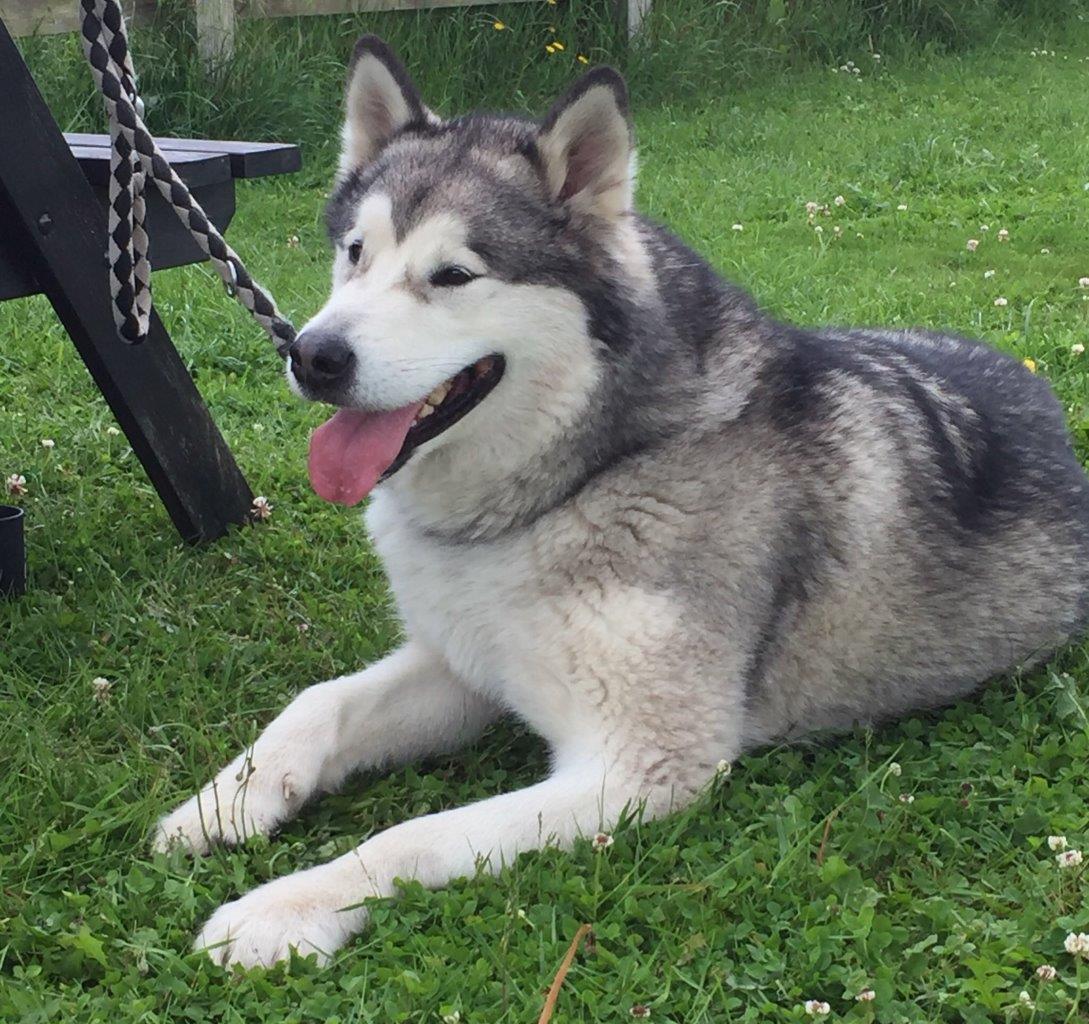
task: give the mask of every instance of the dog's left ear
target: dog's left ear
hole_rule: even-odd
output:
[[[552,198],[587,213],[606,218],[617,217],[631,210],[633,186],[633,141],[626,84],[620,73],[609,67],[594,68],[580,78],[552,108],[542,123],[537,141],[548,189]]]
[[[346,117],[342,132],[343,144],[340,162],[341,175],[370,163],[394,136],[412,124],[439,120],[423,104],[418,90],[404,66],[389,46],[377,36],[365,35],[356,43],[349,69],[346,92]]]

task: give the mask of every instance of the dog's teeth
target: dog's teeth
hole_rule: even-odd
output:
[[[432,414],[434,411],[434,407],[429,404],[424,404],[416,416],[417,421],[421,420]]]
[[[450,385],[447,381],[436,387],[430,394],[426,400],[428,407],[436,407],[442,403],[450,389]]]

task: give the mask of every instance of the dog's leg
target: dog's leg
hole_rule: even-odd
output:
[[[666,812],[678,794],[666,783],[647,788],[635,774],[614,766],[605,771],[601,763],[584,761],[559,769],[551,778],[523,790],[406,822],[373,837],[353,851],[329,863],[275,880],[220,908],[208,922],[196,942],[222,964],[265,965],[287,957],[292,946],[304,955],[316,952],[322,962],[365,925],[367,913],[359,904],[367,897],[388,897],[395,893],[394,879],[414,879],[429,887],[440,887],[452,879],[473,874],[477,864],[495,872],[519,853],[554,842],[566,846],[579,834],[590,835],[615,823],[626,804],[642,801],[648,817]]]
[[[293,816],[309,797],[338,786],[353,770],[403,762],[429,753],[453,749],[475,737],[500,713],[495,705],[472,692],[453,676],[440,659],[411,642],[364,671],[310,687],[301,693],[263,732],[252,747],[227,766],[202,791],[159,822],[152,841],[157,850],[178,843],[197,853],[206,850],[211,842],[237,843],[257,834],[267,835],[276,825]]]

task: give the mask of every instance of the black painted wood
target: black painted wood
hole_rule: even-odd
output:
[[[229,158],[222,154],[211,154],[193,150],[180,150],[169,154],[170,163],[191,189],[230,180],[234,177]],[[76,158],[88,181],[94,186],[108,186],[110,171],[110,151],[107,137],[103,136],[106,141],[106,145],[88,145],[71,141],[66,136],[71,151]],[[154,186],[149,184],[148,191],[154,190]]]
[[[226,156],[230,162],[232,175],[236,178],[254,178],[292,173],[302,168],[301,153],[297,146],[284,143],[267,143],[226,140],[205,140],[156,137],[156,143],[175,166],[178,153],[195,153]],[[74,146],[109,148],[109,136],[83,133],[66,133],[65,138]]]
[[[150,240],[149,249],[153,270],[160,270],[204,261],[206,256],[180,221],[173,210],[152,185],[147,191],[147,212],[146,223]],[[0,301],[33,295],[42,291],[21,249],[0,237]],[[213,184],[192,189],[194,196],[221,233],[225,232],[234,216],[236,199],[233,178]],[[104,226],[107,222],[108,189],[104,186],[93,190],[102,208],[101,221]]]
[[[298,170],[302,163],[298,147],[289,144],[177,139],[169,138],[157,140],[174,167],[221,233],[225,233],[235,213],[235,195],[233,179],[271,176]],[[151,241],[151,261],[154,269],[166,269],[203,261],[206,257],[154,186],[149,186],[146,193],[148,205],[147,225]],[[110,138],[105,134],[65,133],[66,141],[103,207],[107,208],[110,159]],[[9,253],[0,238],[0,301],[32,295],[41,291],[30,268],[18,252]]]
[[[0,241],[25,262],[48,297],[139,458],[180,534],[189,541],[220,537],[231,524],[245,521],[253,496],[157,315],[153,311],[150,335],[141,345],[129,346],[120,340],[113,325],[105,264],[105,227],[98,201],[57,126],[5,26],[0,19],[0,94],[3,98],[3,114],[0,118]]]

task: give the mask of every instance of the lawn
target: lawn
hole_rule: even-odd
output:
[[[1089,931],[1087,868],[1059,869],[1046,837],[1065,834],[1072,848],[1089,847],[1089,646],[1075,647],[1033,675],[991,683],[973,701],[881,729],[746,757],[692,809],[673,819],[619,828],[609,849],[527,854],[497,877],[463,880],[438,894],[410,886],[399,900],[375,907],[372,927],[323,971],[308,962],[233,977],[188,951],[193,932],[218,904],[268,879],[331,858],[394,822],[520,786],[544,773],[543,746],[510,723],[458,756],[353,781],[343,793],[319,801],[274,840],[196,860],[147,854],[149,826],[240,749],[303,686],[368,664],[398,641],[381,569],[362,534],[358,513],[324,504],[307,488],[306,436],[324,414],[289,397],[269,344],[202,267],[156,275],[156,302],[254,489],[272,501],[272,519],[200,549],[183,546],[45,302],[0,304],[0,475],[25,474],[32,584],[27,597],[0,610],[0,1022],[531,1022],[580,922],[594,929],[565,982],[554,1022],[629,1020],[636,1005],[673,1024],[803,1021],[806,1000],[828,1001],[831,1020],[906,1022],[1089,1021],[1089,963],[1063,951],[1067,933]],[[1089,27],[1005,37],[960,54],[895,59],[851,54],[861,73],[820,66],[776,71],[757,85],[714,90],[637,109],[641,208],[668,223],[776,314],[802,323],[926,324],[981,336],[1031,362],[1060,393],[1084,461],[1089,451],[1089,263]],[[244,188],[230,239],[298,322],[320,307],[328,283],[320,172]],[[1057,968],[1052,982],[1037,979],[1040,964]]]

